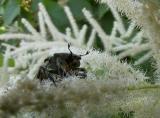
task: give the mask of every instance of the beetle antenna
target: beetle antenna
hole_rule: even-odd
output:
[[[88,51],[84,54],[79,56],[84,56],[89,54],[91,52]]]
[[[68,50],[70,51],[71,55],[73,54],[71,50],[70,49],[70,45],[72,44],[68,43]]]

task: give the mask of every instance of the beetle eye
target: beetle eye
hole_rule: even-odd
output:
[[[71,58],[69,58],[65,60],[68,64],[69,63],[73,61],[73,59]]]

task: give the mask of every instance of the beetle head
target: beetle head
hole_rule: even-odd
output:
[[[73,68],[76,68],[80,66],[80,63],[81,57],[89,54],[89,51],[85,52],[87,53],[83,55],[79,55],[73,54],[73,53],[70,49],[70,44],[68,44],[68,50],[70,51],[70,55],[68,59],[68,62],[70,62],[70,66]]]

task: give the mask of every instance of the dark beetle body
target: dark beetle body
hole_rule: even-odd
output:
[[[37,74],[37,78],[41,81],[48,79],[50,80],[56,85],[57,82],[62,80],[64,77],[73,76],[77,76],[81,78],[85,78],[87,75],[87,73],[85,69],[84,68],[80,68],[80,64],[81,56],[85,56],[83,55],[77,55],[72,53],[70,49],[70,45],[68,45],[68,50],[69,48],[70,53],[56,53],[52,56],[51,57],[47,57],[44,61],[44,64],[42,66],[41,65]],[[88,52],[84,55],[86,55],[90,52]],[[58,79],[59,78],[61,79]]]

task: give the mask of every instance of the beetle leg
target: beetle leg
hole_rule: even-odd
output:
[[[49,78],[54,84],[56,87],[56,83],[54,78],[56,78],[52,76],[50,72],[48,72],[48,71],[45,67],[41,66],[40,67],[36,77],[40,80],[41,83],[43,81],[41,80],[48,79]]]
[[[86,78],[87,76],[87,71],[83,68],[76,68],[74,71],[75,75],[81,78]]]
[[[87,72],[85,68],[76,68],[76,70],[83,71],[83,72]]]
[[[47,74],[46,76],[45,68],[42,66],[41,65],[36,76],[36,78],[37,78],[42,82],[43,79],[46,79]]]
[[[53,77],[49,72],[48,74],[49,78],[53,83],[57,88],[57,86],[54,78],[56,77]]]

